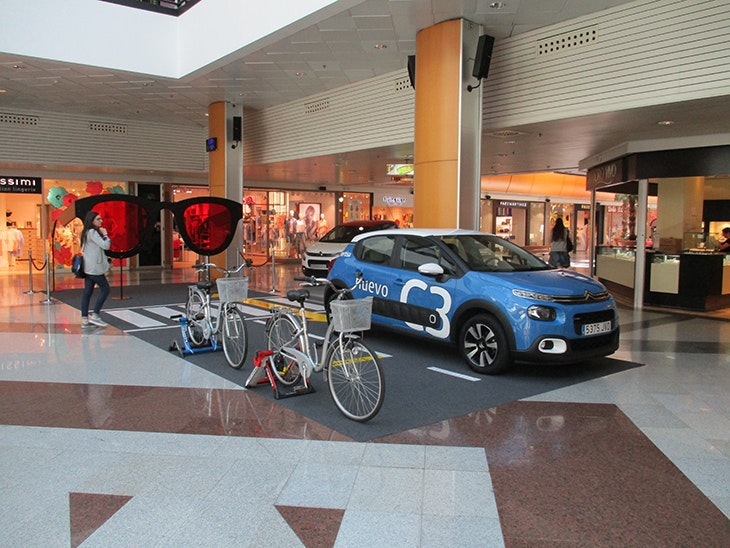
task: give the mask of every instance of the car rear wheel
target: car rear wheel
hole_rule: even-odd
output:
[[[462,327],[459,338],[459,346],[461,354],[473,371],[482,374],[498,374],[507,369],[511,364],[511,359],[506,337],[503,329],[499,323],[493,316],[486,314],[477,314],[466,321]]]

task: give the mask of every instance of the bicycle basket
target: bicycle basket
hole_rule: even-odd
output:
[[[366,297],[368,298],[353,300],[333,300],[330,304],[334,329],[340,332],[349,332],[362,331],[370,329],[371,323],[371,316],[373,297]]]
[[[241,302],[246,300],[248,296],[248,278],[218,278],[216,282],[220,300],[222,302]]]

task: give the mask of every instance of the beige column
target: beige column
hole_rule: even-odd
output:
[[[674,238],[682,241],[686,232],[701,232],[704,195],[704,177],[688,177],[686,178],[670,178],[662,179],[658,182],[657,217],[657,231],[662,238]]]

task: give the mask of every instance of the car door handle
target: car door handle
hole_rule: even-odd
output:
[[[398,286],[404,286],[406,282],[405,280],[401,278],[396,278],[393,283]]]

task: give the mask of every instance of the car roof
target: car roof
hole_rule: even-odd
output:
[[[487,234],[479,231],[454,228],[406,228],[402,229],[389,229],[359,234],[353,238],[352,242],[356,242],[362,239],[376,235],[390,234],[399,235],[412,235],[424,237],[431,236],[445,236],[475,234]]]
[[[394,221],[386,220],[356,220],[342,223],[336,226],[347,226],[345,227],[353,226],[357,226],[368,227],[389,224],[394,226],[396,225]]]

